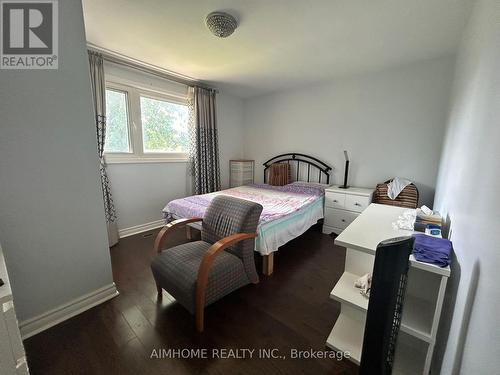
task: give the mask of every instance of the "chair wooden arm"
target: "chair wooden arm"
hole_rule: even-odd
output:
[[[257,237],[257,233],[237,233],[219,240],[210,247],[205,254],[202,260],[198,271],[196,291],[196,325],[199,332],[203,332],[203,316],[205,301],[205,294],[210,268],[217,255],[225,249],[241,241]]]
[[[157,254],[161,253],[163,244],[165,240],[167,235],[172,231],[177,228],[182,227],[190,223],[202,221],[202,218],[182,218],[184,219],[179,219],[171,222],[162,228],[158,234],[155,240],[154,247],[154,253]]]

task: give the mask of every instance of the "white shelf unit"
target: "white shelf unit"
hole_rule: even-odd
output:
[[[350,187],[344,190],[335,184],[325,189],[325,199],[323,233],[328,234],[334,233],[339,234],[352,222],[356,219],[363,210],[366,209],[371,202],[374,189]]]
[[[0,278],[4,281],[4,285],[0,287],[0,374],[5,375],[28,375],[29,373],[24,349],[18,326],[17,318],[15,312],[9,278],[7,272],[1,247],[0,248]]]
[[[363,316],[351,313],[346,305],[338,318],[327,340],[326,345],[330,348],[337,351],[341,351],[345,353],[349,353],[349,359],[359,365],[361,356],[365,320]]]
[[[424,342],[418,340],[413,337],[400,331],[398,339],[398,345],[396,349],[392,374],[395,375],[420,374],[424,373],[424,369],[427,350],[428,352],[428,345]]]
[[[383,240],[411,234],[412,232],[393,229],[392,224],[404,209],[396,207],[372,204],[336,238],[335,243],[347,248],[346,253],[345,271],[330,293],[331,298],[341,303],[341,312],[325,344],[334,350],[350,352],[352,362],[360,363],[368,300],[360,294],[360,290],[354,287],[354,281],[361,276],[372,271],[377,244]],[[429,373],[446,286],[450,271],[449,267],[444,268],[417,261],[411,256],[403,313],[396,351],[393,373],[413,375]]]
[[[254,160],[230,160],[230,187],[234,187],[251,184],[254,182]]]

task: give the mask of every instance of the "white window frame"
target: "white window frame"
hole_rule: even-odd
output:
[[[142,87],[128,83],[119,82],[116,80],[110,80],[106,82],[106,89],[108,89],[126,93],[127,103],[128,126],[129,142],[129,152],[105,152],[104,155],[105,162],[109,164],[126,163],[152,163],[175,162],[188,162],[188,153],[169,152],[159,153],[144,153],[143,146],[140,96],[178,104],[187,105],[187,97],[158,90]]]

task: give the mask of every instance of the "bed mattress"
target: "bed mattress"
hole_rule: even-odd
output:
[[[281,246],[302,234],[324,216],[323,210],[324,192],[326,185],[297,182],[280,187],[263,184],[255,184],[237,187],[208,194],[192,196],[171,201],[163,209],[164,216],[167,221],[180,218],[191,217],[203,217],[208,206],[214,197],[218,195],[227,195],[256,202],[264,207],[259,221],[258,232],[259,236],[256,240],[256,250],[263,255],[267,255],[277,250]]]

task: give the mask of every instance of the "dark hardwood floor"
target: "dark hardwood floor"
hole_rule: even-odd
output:
[[[321,233],[317,227],[312,229],[283,247],[275,256],[275,272],[270,278],[262,276],[259,284],[246,286],[208,307],[205,314],[205,333],[196,333],[193,317],[165,292],[163,302],[157,302],[155,285],[149,268],[152,246],[156,230],[150,238],[137,235],[123,239],[111,251],[113,274],[120,296],[24,341],[31,374],[67,375],[72,374],[270,374],[356,374],[358,368],[347,360],[325,359],[290,359],[290,350],[325,350],[325,341],[339,312],[339,304],[329,298],[330,291],[343,272],[345,255],[345,249],[333,245],[333,238]],[[278,349],[285,359],[223,359],[211,358],[211,350],[220,348],[235,349],[255,349],[254,358],[260,348]],[[208,359],[161,359],[151,358],[154,349],[159,349],[208,348]],[[177,232],[170,241],[169,246],[183,242],[184,232]],[[260,255],[256,261],[260,268]]]

